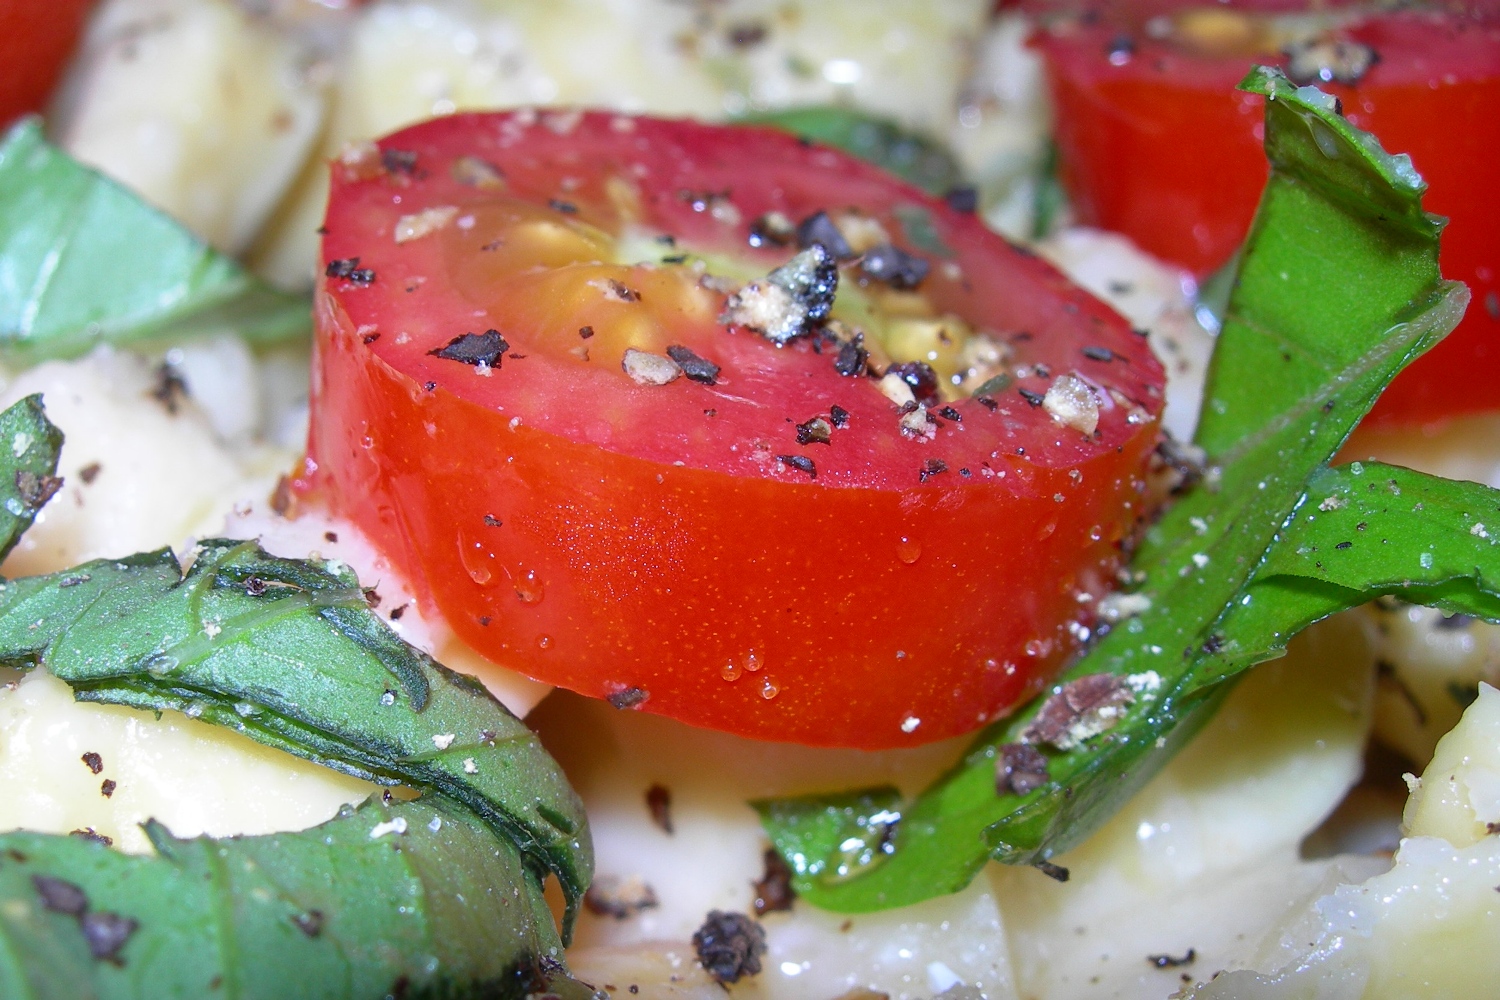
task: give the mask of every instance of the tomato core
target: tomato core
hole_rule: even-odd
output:
[[[617,704],[764,739],[872,749],[931,741],[976,728],[1037,691],[1084,638],[1144,506],[1142,476],[1155,444],[1163,373],[1141,337],[1104,306],[970,217],[846,156],[771,131],[595,114],[525,112],[447,117],[402,131],[334,170],[319,296],[309,468],[333,505],[378,541],[461,637],[497,663]],[[745,318],[782,308],[786,270],[814,261],[833,272],[831,251],[759,236],[773,220],[806,221],[822,211],[849,241],[829,315],[779,346]],[[897,262],[905,280],[887,279],[873,261]]]

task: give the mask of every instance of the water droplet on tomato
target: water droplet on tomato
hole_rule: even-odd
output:
[[[537,644],[539,648],[545,650],[551,647],[553,639],[547,635],[540,635],[537,640]]]
[[[759,671],[763,664],[761,659],[755,650],[751,649],[745,654],[744,661],[744,669],[750,673],[755,673]]]
[[[484,586],[490,583],[494,576],[494,556],[482,543],[470,539],[460,532],[458,539],[460,561],[469,577],[476,585]]]
[[[1093,525],[1089,531],[1089,538],[1093,541],[1100,541],[1103,537],[1103,529],[1098,525]]]
[[[741,675],[741,667],[731,659],[721,668],[721,675],[725,681],[732,682],[738,679]]]
[[[918,561],[922,553],[922,545],[919,541],[903,536],[898,541],[896,547],[897,558],[904,564],[911,565]]]
[[[768,677],[763,680],[761,688],[761,697],[766,700],[773,700],[779,693],[780,687],[772,678]]]
[[[513,575],[512,580],[517,598],[524,604],[536,604],[541,602],[544,596],[544,587],[535,570],[529,570],[519,567],[517,572]]]
[[[1038,638],[1030,639],[1026,644],[1024,648],[1026,655],[1033,657],[1039,657],[1045,655],[1050,651],[1051,645],[1051,641]]]

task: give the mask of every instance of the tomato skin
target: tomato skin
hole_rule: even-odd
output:
[[[726,366],[722,392],[680,382],[640,390],[613,368],[575,368],[566,385],[545,387],[548,359],[519,347],[485,378],[427,353],[432,344],[396,345],[390,332],[442,312],[474,329],[510,309],[506,337],[520,344],[528,305],[503,301],[476,318],[469,302],[444,301],[434,270],[445,260],[434,245],[415,241],[396,251],[367,220],[395,194],[405,212],[454,195],[336,178],[324,246],[329,261],[359,256],[378,276],[368,289],[326,279],[318,294],[310,460],[336,508],[381,543],[461,637],[498,663],[598,698],[757,738],[862,748],[914,745],[970,731],[1036,691],[1076,647],[1093,598],[1107,590],[1141,507],[1140,476],[1154,445],[1160,369],[1123,322],[1042,264],[1007,248],[977,222],[853,162],[774,133],[639,119],[651,141],[628,147],[657,175],[676,168],[714,191],[731,186],[749,224],[759,198],[781,198],[804,214],[826,203],[830,185],[873,183],[892,197],[920,199],[949,243],[970,241],[1004,257],[1012,271],[950,291],[987,301],[1031,293],[1011,311],[1029,326],[1071,325],[1078,343],[1105,343],[1118,353],[1112,368],[1144,405],[1133,424],[1115,411],[1099,443],[1054,426],[1012,392],[1013,419],[1045,433],[1023,438],[1033,454],[1001,453],[977,402],[927,445],[880,433],[896,412],[869,380],[838,377],[827,357],[712,327],[692,347]],[[784,412],[806,415],[803,386],[813,400],[847,403],[850,435],[865,427],[877,451],[865,454],[852,437],[798,450]],[[421,164],[496,130],[497,115],[428,123],[384,141],[385,148],[418,150]],[[609,116],[586,116],[564,149],[579,148],[572,195],[584,208],[604,155],[588,155],[590,142],[611,149]],[[819,476],[733,456],[741,434],[777,436],[773,449],[811,453]],[[680,235],[705,222],[682,209],[678,183],[663,181],[666,196],[650,209]],[[528,184],[525,152],[488,151],[514,189]],[[558,402],[577,390],[609,417],[603,430]],[[924,483],[917,473],[920,456],[940,447],[952,468]],[[799,163],[783,178],[765,181],[787,157],[822,158],[822,169]],[[715,141],[731,154],[717,173],[703,162]],[[651,434],[636,425],[636,398],[647,399]],[[544,407],[524,410],[532,393],[554,393]],[[520,150],[553,142],[541,128]],[[407,293],[410,272],[427,279]]]
[[[23,114],[41,109],[55,86],[66,62],[76,46],[88,13],[94,5],[93,0],[0,0],[0,125],[6,124]]]
[[[1064,181],[1082,222],[1122,232],[1153,254],[1204,276],[1228,260],[1247,232],[1266,176],[1259,99],[1232,89],[1256,57],[1199,55],[1108,20],[1038,35],[1058,113],[1057,133]],[[1388,150],[1408,152],[1429,186],[1425,207],[1450,219],[1441,250],[1444,275],[1469,284],[1474,303],[1460,326],[1439,347],[1400,375],[1368,419],[1370,424],[1426,422],[1500,407],[1500,382],[1493,378],[1500,345],[1500,191],[1494,167],[1500,152],[1500,21],[1493,16],[1462,18],[1452,14],[1403,12],[1369,17],[1345,27],[1342,36],[1371,46],[1381,58],[1356,85],[1323,85],[1339,97],[1352,124],[1374,131]],[[1108,58],[1123,36],[1131,40],[1129,58]],[[1268,9],[1272,4],[1240,4],[1240,9]]]

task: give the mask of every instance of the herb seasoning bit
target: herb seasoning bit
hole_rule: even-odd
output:
[[[112,779],[105,779],[101,784],[100,793],[106,798],[111,798],[114,792],[118,788],[117,782]]]
[[[975,401],[991,412],[997,411],[998,406],[998,402],[994,399],[988,396],[979,395],[974,397]]]
[[[91,485],[94,481],[100,472],[102,467],[99,462],[92,462],[82,467],[79,471],[79,477],[85,485]]]
[[[766,950],[766,935],[764,929],[758,922],[744,914],[714,910],[709,913],[704,923],[694,934],[692,939],[699,962],[708,974],[721,984],[735,983],[745,976],[758,974],[762,968],[761,960]]]
[[[792,871],[775,848],[765,850],[763,857],[764,873],[760,879],[752,884],[755,894],[752,904],[758,917],[766,913],[790,910],[796,897],[792,884]]]
[[[607,916],[617,920],[624,920],[643,910],[658,907],[659,901],[652,887],[636,874],[623,878],[602,875],[590,885],[584,897],[584,905],[593,913],[599,916]]]
[[[633,348],[627,348],[622,359],[622,369],[636,384],[662,386],[674,381],[683,374],[683,369],[671,358]]]
[[[510,345],[497,330],[491,329],[481,334],[466,333],[456,337],[443,346],[429,351],[429,355],[478,367],[500,368],[502,357]]]
[[[948,467],[945,461],[937,458],[929,458],[924,463],[919,473],[919,482],[924,483],[932,477],[947,471]]]
[[[861,275],[868,280],[884,283],[894,289],[903,290],[915,289],[924,281],[930,270],[930,264],[926,259],[910,254],[896,246],[886,243],[875,247],[865,253],[859,265]]]
[[[836,404],[830,406],[830,418],[834,428],[842,428],[846,426],[850,418],[850,413],[844,408]]]
[[[758,332],[779,346],[811,331],[812,327],[828,317],[836,295],[838,280],[837,264],[834,255],[820,244],[814,244],[768,274],[765,278],[750,283],[730,297],[720,321]]]
[[[92,957],[97,960],[124,965],[118,955],[139,927],[137,920],[107,911],[87,913],[80,917],[79,923]]]
[[[489,514],[485,514],[482,520],[485,525],[491,527],[501,527],[503,523],[499,518]]]
[[[295,926],[308,938],[317,938],[321,933],[325,920],[324,914],[320,910],[312,909],[295,915],[291,918]]]
[[[615,708],[621,710],[636,708],[649,700],[649,692],[639,687],[632,686],[615,691],[606,696],[606,700]]]
[[[671,817],[671,794],[669,789],[658,783],[653,783],[647,790],[645,794],[645,801],[653,823],[669,835],[674,833]]]
[[[85,840],[100,844],[107,847],[113,845],[113,839],[109,836],[97,833],[91,826],[70,831],[69,836],[73,836]]]
[[[101,773],[103,769],[103,764],[101,755],[96,752],[89,751],[82,754],[81,759],[84,764],[88,767],[92,774],[97,775]]]
[[[827,420],[820,416],[816,416],[804,422],[796,425],[796,432],[797,440],[800,445],[807,445],[815,443],[829,444],[831,440],[831,432],[833,425]]]
[[[1190,947],[1185,954],[1180,957],[1175,957],[1168,954],[1160,954],[1148,955],[1145,960],[1158,969],[1174,968],[1192,964],[1196,959],[1196,949]]]
[[[359,267],[360,257],[355,257],[333,260],[328,263],[324,272],[326,277],[342,279],[355,286],[368,286],[374,282],[375,276],[373,269]]]
[[[1130,686],[1124,679],[1111,674],[1099,673],[1084,676],[1066,683],[1046,700],[1035,718],[1021,735],[1026,742],[1050,744],[1061,750],[1070,750],[1087,740],[1112,728],[1122,716],[1125,706],[1134,702],[1135,696]]]
[[[811,458],[801,455],[777,455],[777,460],[787,467],[800,471],[815,479],[817,474],[815,464]]]
[[[855,255],[846,237],[825,211],[821,210],[805,218],[796,226],[795,235],[798,246],[805,250],[819,245],[836,259],[849,259]]]
[[[1084,434],[1093,434],[1098,427],[1099,417],[1098,403],[1090,387],[1080,379],[1072,375],[1062,375],[1055,380],[1042,398],[1042,405],[1056,422],[1079,431]]]
[[[997,794],[1026,795],[1050,782],[1047,758],[1032,745],[1024,743],[1008,743],[1000,746],[996,764],[996,784]]]
[[[683,345],[672,345],[667,348],[667,354],[681,369],[683,374],[690,380],[707,385],[715,385],[722,369],[717,365],[703,358]]]
[[[45,875],[32,875],[33,886],[43,907],[50,911],[76,917],[82,916],[87,910],[89,904],[86,894],[79,886],[61,879]]]
[[[1042,873],[1059,882],[1068,882],[1070,877],[1070,872],[1067,868],[1048,861],[1038,861],[1033,865]]]
[[[150,394],[169,414],[175,416],[178,412],[181,401],[189,396],[187,384],[174,365],[164,362],[155,371],[155,381]]]

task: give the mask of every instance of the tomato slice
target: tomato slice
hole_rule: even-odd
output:
[[[88,13],[94,5],[93,0],[50,0],[46,4],[32,0],[0,0],[0,125],[6,124],[25,113],[38,110],[43,106],[58,81],[64,65],[76,46]]]
[[[1082,222],[1123,232],[1149,252],[1204,275],[1228,261],[1248,230],[1267,171],[1262,151],[1260,98],[1235,92],[1234,86],[1252,63],[1289,64],[1265,12],[1285,12],[1288,5],[1278,0],[1254,0],[1231,10],[1176,1],[1153,4],[1154,21],[1129,7],[1099,18],[1066,18],[1038,35],[1056,104],[1063,180]],[[1371,422],[1422,422],[1500,407],[1500,381],[1492,377],[1500,358],[1500,195],[1495,166],[1500,150],[1500,24],[1495,12],[1462,14],[1441,10],[1341,15],[1326,12],[1329,26],[1315,42],[1361,46],[1376,58],[1352,83],[1318,82],[1340,98],[1350,121],[1377,134],[1387,149],[1408,152],[1429,185],[1426,206],[1451,220],[1441,248],[1444,275],[1468,283],[1475,303],[1459,327],[1438,348],[1403,372],[1378,403]]]
[[[584,112],[455,115],[409,128],[335,164],[323,246],[327,272],[319,292],[309,467],[336,507],[379,541],[462,637],[495,662],[576,691],[704,726],[771,740],[872,748],[928,742],[973,729],[1033,694],[1081,641],[1145,505],[1142,473],[1156,443],[1163,373],[1142,338],[1112,311],[969,216],[845,155],[775,132]],[[756,330],[770,272],[794,260],[836,272],[824,249],[843,238],[864,254],[843,262],[831,322],[778,345]],[[821,241],[804,251],[776,244],[797,221]],[[915,385],[928,404],[902,398]]]

